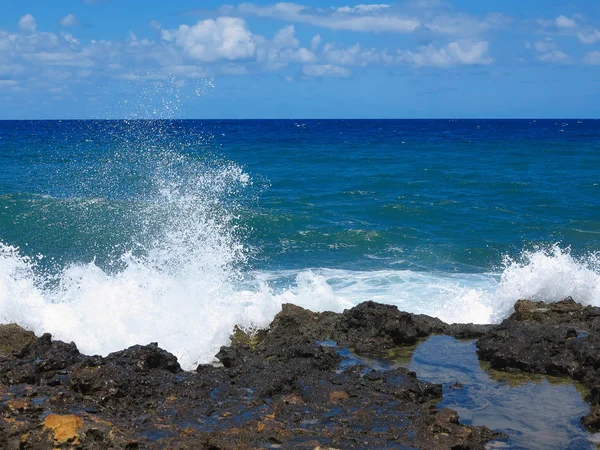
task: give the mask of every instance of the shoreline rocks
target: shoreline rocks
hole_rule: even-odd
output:
[[[589,391],[586,400],[590,403],[591,409],[590,414],[580,419],[587,430],[593,432],[600,432],[600,308],[580,305],[570,297],[562,301],[554,303],[534,302],[520,299],[515,305],[514,313],[477,342],[479,358],[489,362],[492,369],[562,376],[567,376],[582,383]]]
[[[221,365],[202,364],[193,372],[182,371],[175,357],[154,343],[134,346],[104,357],[81,355],[75,344],[52,340],[48,333],[38,338],[16,325],[0,325],[0,448],[14,449],[77,448],[204,448],[208,449],[295,448],[380,448],[483,449],[487,442],[504,436],[487,428],[462,425],[456,411],[436,407],[443,395],[442,386],[418,380],[417,375],[402,367],[378,372],[355,360],[349,363],[342,350],[376,353],[414,344],[431,334],[446,334],[460,338],[478,338],[479,356],[496,369],[566,375],[581,381],[590,389],[591,414],[582,421],[590,431],[600,426],[600,346],[600,311],[568,300],[553,304],[519,301],[514,314],[499,325],[446,324],[435,318],[401,312],[396,307],[367,302],[340,313],[316,313],[290,304],[284,306],[269,328],[251,337],[236,329],[230,346],[222,347],[216,356]]]

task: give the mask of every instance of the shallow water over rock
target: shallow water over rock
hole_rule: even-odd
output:
[[[570,379],[519,373],[512,373],[489,370],[489,365],[477,359],[475,340],[458,340],[450,336],[435,335],[412,347],[400,347],[383,355],[356,355],[361,361],[378,370],[390,370],[401,365],[415,372],[420,380],[444,385],[444,398],[437,406],[450,408],[458,412],[462,423],[469,425],[482,425],[508,434],[508,439],[488,443],[487,448],[536,449],[597,449],[592,440],[595,436],[583,429],[579,418],[589,413],[589,405],[584,400],[586,388]]]

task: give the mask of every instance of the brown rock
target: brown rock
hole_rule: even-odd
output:
[[[43,424],[45,428],[52,430],[54,442],[55,444],[59,445],[67,443],[78,444],[79,442],[79,431],[83,426],[83,420],[79,417],[75,415],[65,415],[49,414],[44,420]]]
[[[15,324],[8,324],[6,325],[0,325],[0,355],[7,356],[11,355],[14,352],[21,352],[26,347],[36,341],[37,338],[33,332],[26,330]]]
[[[332,391],[329,395],[329,401],[332,402],[336,402],[350,398],[349,397],[349,396],[346,392],[342,391]]]

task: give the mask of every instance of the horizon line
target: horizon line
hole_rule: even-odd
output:
[[[600,120],[600,117],[470,117],[460,118],[444,117],[426,118],[422,117],[406,118],[379,118],[375,117],[355,118],[309,118],[305,117],[277,118],[269,118],[264,118],[44,118],[26,119],[22,118],[8,119],[0,119],[0,122],[19,121],[27,121],[31,122],[36,121],[199,121],[203,120],[210,121],[280,121],[303,120],[316,121],[314,120],[333,121],[358,121],[362,120],[397,121],[403,120],[410,121],[445,120],[449,121],[474,120],[529,120],[533,121],[542,120]]]

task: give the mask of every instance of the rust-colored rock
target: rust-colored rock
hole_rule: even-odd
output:
[[[342,400],[345,400],[349,398],[349,396],[346,392],[342,391],[331,391],[329,395],[329,401],[332,402],[338,402]]]
[[[75,415],[64,415],[50,414],[44,419],[43,423],[44,427],[51,430],[55,444],[59,445],[67,443],[75,444],[79,444],[79,433],[83,425],[83,420],[79,417]]]

